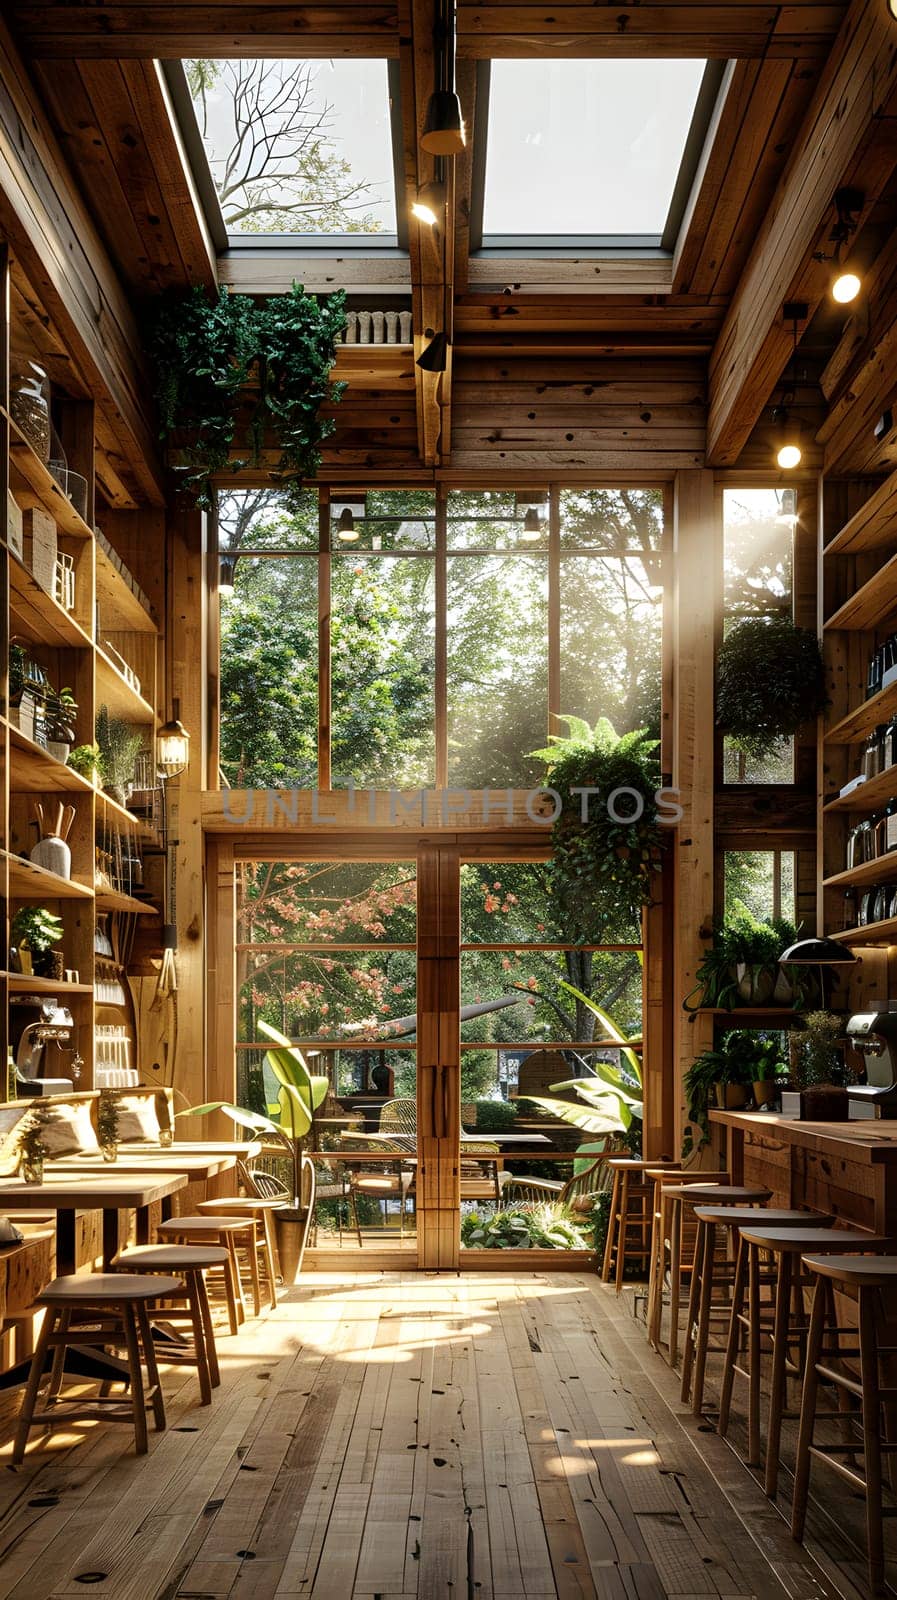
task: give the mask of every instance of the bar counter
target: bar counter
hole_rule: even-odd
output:
[[[734,1184],[756,1184],[772,1190],[770,1205],[830,1211],[843,1222],[897,1237],[897,1121],[810,1122],[787,1119],[776,1113],[710,1110],[710,1120],[726,1130],[726,1163]]]

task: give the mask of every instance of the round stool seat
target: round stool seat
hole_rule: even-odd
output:
[[[703,1200],[708,1202],[712,1201],[724,1206],[754,1201],[759,1204],[771,1197],[771,1190],[761,1188],[729,1185],[693,1183],[676,1188],[665,1188],[664,1199],[680,1199],[697,1202]]]
[[[833,1215],[795,1210],[763,1208],[761,1214],[764,1227],[798,1227],[802,1225],[818,1227],[825,1227],[834,1223]],[[695,1208],[695,1216],[702,1221],[722,1224],[732,1227],[757,1225],[758,1211],[755,1207],[700,1206]]]
[[[187,1216],[172,1218],[159,1224],[157,1231],[160,1235],[175,1235],[179,1233],[217,1233],[228,1232],[235,1233],[246,1228],[252,1220],[218,1215]]]
[[[269,1197],[238,1196],[230,1197],[226,1196],[199,1202],[198,1211],[203,1214],[217,1212],[225,1216],[231,1212],[244,1211],[249,1213],[278,1210],[290,1205],[290,1201],[285,1196]]]
[[[86,1276],[66,1276],[52,1280],[35,1298],[41,1303],[99,1304],[103,1302],[118,1303],[125,1301],[146,1301],[176,1293],[183,1289],[183,1283],[178,1278],[111,1273],[103,1273]]]
[[[873,1288],[893,1288],[897,1279],[897,1256],[866,1258],[847,1256],[826,1255],[820,1257],[810,1256],[804,1257],[804,1265],[816,1273],[841,1282]]]
[[[756,1224],[741,1229],[742,1238],[748,1243],[780,1253],[800,1254],[818,1249],[824,1252],[882,1250],[894,1243],[886,1237],[855,1231],[818,1227],[806,1227],[784,1228],[780,1230],[764,1228],[761,1218]]]
[[[119,1254],[114,1262],[115,1268],[135,1266],[145,1270],[188,1269],[201,1270],[207,1267],[223,1266],[229,1258],[227,1250],[220,1246],[198,1246],[174,1244],[166,1245],[154,1245],[132,1246]]]

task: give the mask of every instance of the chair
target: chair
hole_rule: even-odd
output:
[[[358,1197],[362,1195],[386,1201],[392,1196],[398,1196],[400,1208],[400,1237],[404,1239],[407,1200],[415,1182],[416,1172],[404,1159],[412,1151],[416,1153],[416,1132],[412,1138],[405,1130],[389,1136],[366,1142],[366,1152],[376,1159],[370,1166],[349,1165],[348,1180],[351,1197],[351,1207],[354,1218],[359,1247],[363,1245],[357,1205]],[[392,1155],[392,1162],[377,1161],[376,1156]],[[388,1105],[401,1105],[403,1102],[387,1102],[383,1109]],[[413,1101],[404,1104],[415,1105]]]
[[[50,1282],[35,1299],[46,1311],[33,1357],[14,1439],[12,1462],[17,1466],[24,1460],[29,1432],[35,1426],[92,1419],[133,1424],[136,1454],[148,1453],[147,1410],[152,1410],[156,1432],[166,1429],[166,1417],[148,1312],[150,1302],[183,1291],[183,1282],[172,1276],[109,1274],[60,1277]],[[61,1393],[66,1349],[75,1346],[106,1347],[112,1343],[126,1349],[128,1391],[126,1395],[67,1398]],[[54,1352],[44,1406],[36,1409],[49,1351]]]
[[[591,1212],[596,1194],[609,1191],[609,1172],[606,1156],[597,1156],[582,1172],[573,1175],[565,1181],[523,1176],[508,1175],[502,1185],[501,1193],[502,1203],[514,1205],[520,1208],[530,1208],[546,1201],[553,1201],[579,1212]]]
[[[114,1271],[170,1275],[174,1273],[183,1280],[187,1310],[165,1307],[164,1320],[166,1324],[188,1321],[192,1335],[192,1348],[179,1342],[165,1347],[166,1357],[191,1360],[197,1367],[201,1404],[211,1404],[212,1388],[221,1384],[213,1324],[204,1275],[205,1270],[224,1267],[227,1261],[227,1251],[217,1246],[159,1245],[132,1246],[120,1253],[113,1264]]]
[[[500,1148],[490,1141],[464,1143],[460,1163],[460,1199],[473,1201],[487,1199],[501,1202],[502,1182],[499,1168]],[[417,1153],[417,1111],[415,1099],[408,1097],[386,1101],[381,1109],[378,1131],[400,1145],[411,1154]],[[413,1181],[409,1192],[413,1194]]]

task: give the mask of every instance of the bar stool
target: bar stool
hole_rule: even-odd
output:
[[[876,1595],[884,1592],[882,1456],[897,1451],[894,1426],[897,1392],[894,1382],[895,1330],[897,1323],[897,1256],[866,1260],[834,1255],[829,1257],[803,1256],[802,1267],[815,1276],[802,1397],[792,1511],[792,1536],[802,1542],[812,1459],[825,1462],[865,1496],[869,1587]],[[817,1411],[819,1380],[832,1384],[839,1396],[853,1395],[861,1403],[856,1417],[862,1422],[862,1443],[856,1439],[825,1445],[814,1443],[815,1422],[825,1419],[843,1420],[852,1413]],[[858,1326],[838,1327],[834,1302],[834,1290],[857,1297]],[[859,1355],[860,1380],[834,1368],[832,1362]],[[832,1458],[842,1453],[855,1456],[863,1451],[863,1474],[852,1465]],[[846,1347],[840,1342],[845,1333],[855,1342]]]
[[[120,1253],[113,1264],[115,1272],[175,1274],[182,1279],[187,1306],[186,1311],[166,1307],[164,1317],[165,1323],[189,1322],[193,1342],[192,1349],[179,1343],[166,1349],[167,1354],[192,1360],[197,1367],[201,1404],[211,1404],[212,1388],[221,1385],[213,1324],[204,1275],[205,1270],[226,1268],[229,1259],[227,1249],[217,1246],[195,1246],[170,1244],[133,1246]]]
[[[693,1180],[680,1168],[670,1169],[661,1167],[649,1169],[645,1175],[654,1185],[650,1262],[646,1321],[650,1339],[655,1349],[659,1349],[659,1341],[652,1334],[652,1330],[659,1330],[662,1308],[665,1261],[662,1227],[662,1196],[665,1186],[676,1187]],[[693,1181],[697,1182],[730,1185],[732,1175],[727,1171],[713,1171],[701,1172],[696,1169]]]
[[[621,1293],[625,1267],[633,1259],[648,1262],[650,1258],[650,1202],[654,1184],[644,1181],[647,1168],[680,1171],[680,1162],[650,1161],[639,1158],[611,1157],[606,1164],[613,1173],[613,1181],[601,1277],[607,1283],[614,1274],[617,1293]]]
[[[743,1246],[737,1259],[717,1433],[724,1438],[728,1431],[734,1375],[747,1379],[749,1385],[747,1465],[760,1466],[760,1346],[763,1333],[770,1335],[772,1346],[769,1412],[766,1445],[764,1490],[772,1500],[777,1492],[781,1422],[787,1414],[785,1407],[787,1376],[802,1376],[803,1362],[788,1363],[788,1342],[806,1340],[807,1324],[801,1299],[798,1311],[792,1312],[792,1296],[801,1296],[800,1256],[805,1253],[836,1254],[860,1254],[887,1249],[888,1239],[859,1231],[821,1227],[765,1228],[761,1218],[755,1224],[741,1230]],[[766,1276],[774,1292],[772,1319],[761,1308],[760,1288],[764,1254],[772,1258],[772,1272]],[[747,1369],[739,1365],[742,1332],[746,1334]],[[744,1307],[747,1286],[747,1312]]]
[[[683,1251],[689,1242],[685,1235],[685,1212],[702,1203],[723,1206],[759,1207],[771,1197],[771,1191],[765,1188],[703,1183],[664,1187],[661,1194],[660,1254],[658,1266],[659,1279],[654,1298],[655,1320],[652,1335],[653,1347],[661,1351],[662,1291],[668,1254],[670,1278],[669,1311],[669,1329],[666,1357],[671,1367],[678,1361],[678,1346],[682,1275],[683,1271],[694,1277],[694,1254],[684,1258]]]
[[[695,1252],[687,1317],[687,1333],[682,1366],[681,1400],[687,1404],[690,1398],[694,1416],[702,1415],[705,1372],[711,1325],[714,1316],[722,1317],[728,1328],[738,1251],[742,1247],[739,1229],[757,1221],[756,1208],[698,1206],[694,1213],[697,1226]],[[799,1210],[762,1208],[762,1227],[831,1226],[834,1220],[833,1215]],[[725,1256],[720,1260],[717,1253],[717,1231],[720,1226],[727,1230]],[[728,1300],[714,1305],[713,1293],[718,1288],[729,1291]]]
[[[152,1409],[156,1431],[163,1431],[167,1423],[147,1307],[154,1300],[183,1290],[181,1280],[171,1276],[111,1274],[60,1277],[50,1282],[36,1298],[35,1305],[46,1307],[15,1432],[12,1461],[15,1466],[24,1460],[30,1428],[60,1421],[101,1420],[133,1424],[136,1454],[148,1453],[147,1410]],[[66,1347],[89,1345],[104,1348],[110,1344],[125,1345],[129,1388],[126,1396],[101,1395],[68,1399],[61,1393]],[[45,1373],[46,1357],[53,1350],[47,1395],[42,1409],[37,1409],[38,1396]]]
[[[276,1266],[277,1254],[273,1213],[284,1208],[289,1202],[282,1197],[263,1197],[246,1195],[221,1197],[200,1202],[196,1210],[202,1214],[241,1217],[251,1216],[257,1225],[256,1248],[261,1269],[266,1281],[269,1301],[272,1308],[277,1305],[276,1285],[279,1274]]]
[[[225,1248],[228,1260],[222,1265],[221,1272],[230,1333],[235,1335],[247,1316],[242,1292],[237,1251],[237,1238],[245,1247],[247,1227],[251,1229],[254,1242],[255,1224],[253,1219],[198,1216],[173,1217],[159,1224],[157,1232],[159,1244],[176,1243],[200,1246],[215,1245]],[[252,1248],[251,1258],[257,1266],[256,1250]]]

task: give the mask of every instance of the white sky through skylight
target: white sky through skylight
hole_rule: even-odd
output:
[[[499,234],[538,235],[662,235],[706,63],[698,60],[658,59],[568,60],[499,60],[492,62],[483,220],[483,236]]]
[[[387,63],[381,60],[245,60],[184,62],[200,130],[228,231],[241,234],[375,232],[395,233],[396,224]]]

